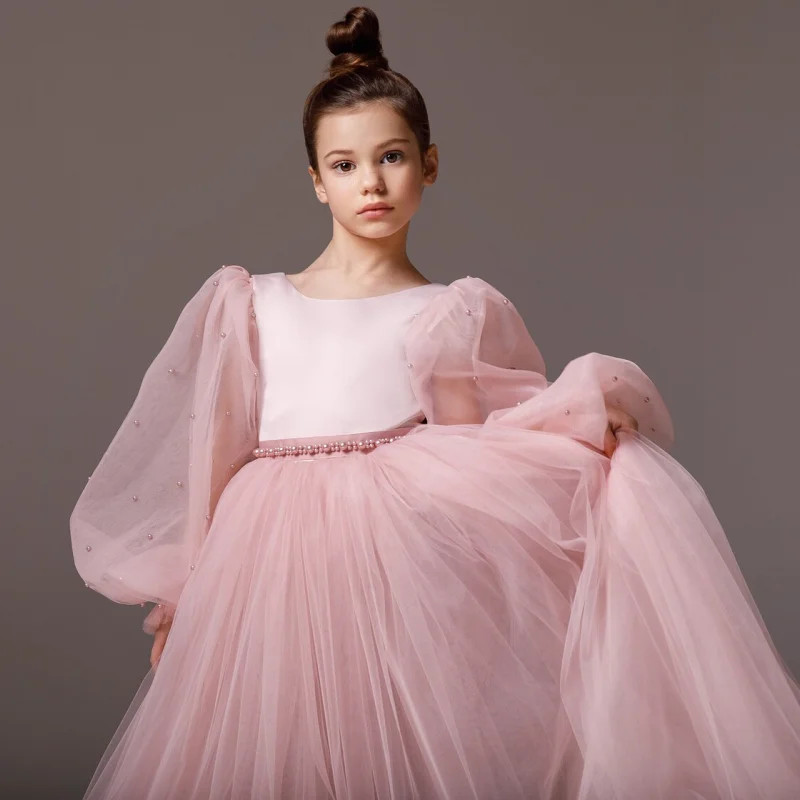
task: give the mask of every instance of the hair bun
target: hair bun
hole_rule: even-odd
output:
[[[389,69],[388,60],[383,56],[378,18],[374,11],[366,7],[358,6],[350,9],[342,21],[336,22],[330,27],[326,39],[327,46],[334,57],[329,64],[329,76],[333,78],[336,74],[365,66],[376,68]]]

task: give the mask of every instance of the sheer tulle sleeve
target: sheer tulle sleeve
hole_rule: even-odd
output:
[[[592,352],[570,361],[554,383],[546,380],[545,363],[522,318],[511,301],[483,279],[469,277],[454,281],[447,290],[431,299],[409,329],[405,352],[412,367],[412,385],[430,424],[488,423],[563,433],[602,451],[608,422],[607,405],[614,405],[630,413],[639,422],[639,432],[667,450],[675,439],[670,414],[655,385],[636,364],[628,360]]]
[[[156,602],[142,628],[152,634],[165,616],[171,616],[203,542],[220,495],[234,473],[250,459],[258,442],[257,419],[257,330],[252,312],[251,276],[240,266],[226,266],[212,274],[183,309],[171,334],[145,374],[134,403],[86,485],[71,515],[70,526],[75,565],[86,585],[114,601],[127,604]]]

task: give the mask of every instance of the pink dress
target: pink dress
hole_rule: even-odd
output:
[[[476,276],[363,299],[325,300],[304,297],[281,273],[251,275],[239,265],[216,270],[184,308],[170,337],[146,373],[132,408],[86,486],[70,518],[75,564],[86,585],[119,603],[157,602],[144,624],[150,632],[165,612],[175,617],[158,669],[149,671],[94,774],[85,797],[142,800],[344,800],[684,800],[785,800],[800,797],[800,688],[779,658],[703,489],[666,451],[674,440],[670,416],[655,386],[634,362],[595,353],[576,358],[549,384],[543,360],[514,304]],[[639,433],[624,432],[611,460],[602,453],[609,403],[617,404],[639,420]]]

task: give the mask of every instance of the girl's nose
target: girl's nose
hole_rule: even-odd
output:
[[[376,171],[371,172],[366,172],[363,174],[362,189],[366,192],[371,192],[384,189],[382,176]]]

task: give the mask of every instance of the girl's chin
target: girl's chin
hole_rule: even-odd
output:
[[[395,233],[397,229],[393,228],[391,229],[387,229],[367,231],[360,230],[355,234],[362,238],[376,240],[387,238]]]
[[[375,238],[373,239],[385,238],[397,232],[402,226],[398,225],[396,220],[373,220],[366,222],[362,222],[354,226],[350,227],[351,232],[364,238]]]

